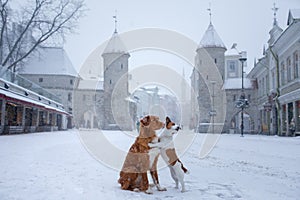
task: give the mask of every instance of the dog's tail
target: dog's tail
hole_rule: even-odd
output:
[[[181,164],[181,168],[185,174],[189,174],[190,172],[184,167],[182,162],[179,160],[179,161]]]

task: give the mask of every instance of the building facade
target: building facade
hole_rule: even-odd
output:
[[[67,119],[70,115],[64,110],[64,106],[57,100],[57,98],[44,89],[30,81],[2,67],[1,66],[0,91],[0,134],[12,134],[25,133],[49,131],[66,130],[67,128]],[[45,95],[40,95],[41,92]]]
[[[128,60],[130,56],[125,47],[117,31],[115,30],[112,36],[101,54],[96,56],[101,56],[103,60],[103,69],[97,77],[95,74],[89,73],[79,79],[75,92],[74,111],[75,125],[79,128],[96,128],[108,130],[133,130],[136,118],[136,108],[135,103],[129,99],[130,95],[128,91]],[[96,67],[101,68],[101,65]]]
[[[262,126],[261,132],[272,134],[276,134],[284,136],[288,136],[300,134],[300,120],[299,116],[300,110],[300,76],[299,71],[300,33],[300,9],[289,10],[287,28],[283,31],[278,25],[276,18],[274,16],[273,26],[269,33],[270,37],[268,41],[268,47],[264,52],[263,57],[257,62],[252,70],[249,74],[249,77],[256,79],[258,83],[257,95],[258,105],[260,115],[258,123]]]
[[[48,92],[53,94],[59,98],[66,111],[70,114],[68,120],[68,126],[69,128],[73,127],[74,123],[72,120],[73,110],[74,92],[74,88],[76,88],[76,84],[78,81],[78,74],[74,68],[64,49],[61,47],[42,47],[29,58],[27,63],[20,69],[18,73],[22,76],[31,81],[37,84],[43,88]],[[42,91],[38,93],[45,96]]]
[[[210,22],[209,26],[200,42],[195,60],[195,67],[191,76],[191,85],[196,95],[196,99],[192,99],[191,105],[192,109],[192,124],[191,128],[194,128],[196,132],[209,132],[213,131],[210,127],[214,126],[214,131],[226,133],[239,133],[241,128],[241,114],[242,110],[236,105],[242,94],[244,95],[247,101],[252,107],[256,107],[254,91],[255,87],[255,82],[247,78],[243,78],[244,82],[244,89],[242,92],[242,64],[239,60],[241,57],[241,52],[238,52],[235,43],[232,48],[228,50],[227,49],[219,36],[211,22]],[[250,108],[248,108],[243,110],[245,129],[244,127],[245,132],[253,133],[257,131],[258,127],[255,123],[258,115]],[[226,118],[222,121],[215,121],[215,117],[223,114]],[[222,89],[225,95],[219,94],[215,94],[214,91],[217,87]],[[208,71],[212,70],[215,66],[218,71],[218,74],[209,75]],[[219,75],[221,82],[216,82],[218,79]]]

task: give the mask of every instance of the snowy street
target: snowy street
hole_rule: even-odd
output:
[[[210,154],[203,159],[198,158],[200,147],[205,136],[204,134],[198,134],[191,146],[180,158],[191,174],[185,176],[187,192],[181,193],[179,189],[174,189],[175,185],[167,168],[159,169],[159,177],[161,185],[167,188],[167,191],[160,192],[153,188],[154,195],[121,190],[117,181],[119,177],[119,171],[101,163],[87,151],[81,141],[80,134],[98,134],[97,132],[89,131],[79,133],[76,129],[64,132],[55,132],[2,136],[0,138],[0,200],[17,200],[21,199],[38,200],[53,200],[64,199],[68,200],[83,199],[89,200],[98,199],[128,199],[132,200],[139,199],[248,199],[252,200],[265,199],[279,200],[284,199],[298,199],[300,195],[300,137],[287,137],[248,135],[242,138],[238,135],[221,135],[217,144]],[[104,134],[111,143],[126,151],[134,141],[134,137],[115,131],[105,131]],[[116,160],[122,166],[123,160]],[[190,133],[182,131],[186,136]]]

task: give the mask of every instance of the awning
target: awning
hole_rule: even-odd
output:
[[[63,114],[70,115],[67,112],[56,107],[51,106],[35,100],[28,97],[23,96],[16,93],[11,92],[6,90],[0,89],[0,97],[5,99],[11,101],[22,104],[30,106],[34,106],[47,110],[57,112]]]

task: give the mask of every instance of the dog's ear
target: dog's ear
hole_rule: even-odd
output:
[[[145,116],[142,120],[141,118],[140,123],[144,126],[148,126],[150,123],[150,116],[149,115]]]
[[[166,124],[170,123],[171,121],[169,117],[167,115],[166,120]]]

